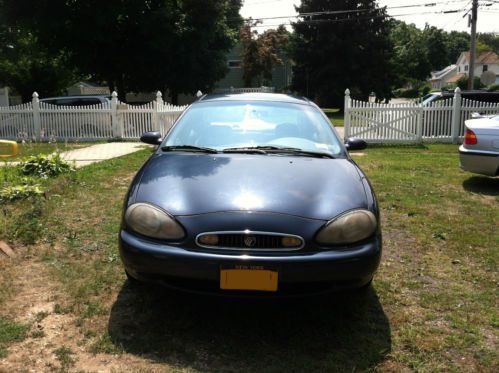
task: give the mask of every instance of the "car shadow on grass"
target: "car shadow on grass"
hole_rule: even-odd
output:
[[[377,366],[391,350],[391,335],[389,323],[375,291],[371,288],[364,294],[338,294],[329,297],[329,302],[315,299],[281,300],[232,299],[196,296],[176,293],[157,286],[134,286],[126,282],[112,308],[108,328],[111,343],[120,350],[143,357],[155,363],[167,363],[179,368],[196,369],[202,371],[263,371],[267,372],[296,371],[360,371],[369,370]]]
[[[472,176],[463,182],[463,186],[465,190],[475,193],[484,195],[493,196],[499,196],[499,178],[495,178],[482,176]]]

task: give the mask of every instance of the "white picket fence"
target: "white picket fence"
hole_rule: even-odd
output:
[[[457,143],[462,140],[465,131],[464,122],[471,117],[471,113],[478,112],[485,115],[499,114],[499,104],[475,101],[467,99],[461,97],[461,90],[457,87],[453,98],[438,101],[423,106],[422,101],[398,104],[382,104],[360,101],[352,99],[348,88],[345,92],[344,126],[345,138],[352,137],[362,138],[370,143],[396,143],[447,142]]]
[[[139,106],[130,105],[119,101],[117,93],[113,91],[111,102],[87,106],[58,106],[40,102],[37,93],[33,93],[33,98],[31,102],[20,105],[7,107],[0,107],[0,138],[19,140],[26,139],[38,141],[59,140],[83,140],[87,141],[117,138],[134,140],[139,139],[144,132],[156,130],[165,135],[169,130],[179,115],[184,111],[187,106],[176,106],[166,103],[162,99],[162,94],[158,90],[155,101]]]

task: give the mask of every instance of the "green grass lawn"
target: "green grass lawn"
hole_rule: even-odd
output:
[[[35,262],[47,271],[47,282],[59,289],[52,314],[70,316],[74,347],[51,345],[59,361],[78,365],[79,353],[97,354],[102,361],[131,360],[129,369],[137,371],[227,372],[231,371],[292,372],[310,371],[333,372],[382,371],[461,372],[495,372],[499,370],[499,326],[497,273],[499,254],[499,179],[483,177],[460,171],[456,145],[372,147],[353,157],[369,177],[379,198],[382,216],[384,247],[382,263],[369,292],[364,296],[345,294],[334,295],[328,300],[306,300],[278,302],[219,299],[174,294],[158,287],[132,287],[125,279],[117,248],[117,236],[123,199],[131,178],[152,151],[148,150],[80,169],[75,176],[62,176],[50,182],[41,214],[28,217],[33,205],[26,201],[4,206],[4,236],[25,255],[10,265],[0,260],[0,283],[10,290],[0,290],[0,314],[17,302],[16,295],[26,284],[18,284],[15,277]],[[0,335],[11,335],[2,339],[4,350],[21,337],[22,326],[0,321]],[[30,219],[40,226],[34,244],[22,246],[23,225]],[[25,315],[11,314],[13,320],[26,323]]]
[[[339,111],[341,110],[339,109],[328,109],[322,108],[321,110],[327,115],[330,120],[335,126],[342,127],[344,126],[344,113]]]

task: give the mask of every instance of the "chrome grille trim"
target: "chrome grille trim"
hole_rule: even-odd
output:
[[[271,251],[280,252],[295,251],[300,250],[305,246],[305,242],[303,238],[297,235],[282,233],[258,231],[245,230],[241,231],[222,231],[204,232],[197,235],[195,241],[198,246],[204,248],[215,250],[224,250],[247,251]],[[285,237],[295,238],[300,239],[301,245],[297,247],[266,248],[238,247],[222,246],[218,246],[206,245],[199,242],[199,238],[206,235],[230,235],[253,236],[257,237],[260,236],[273,236],[282,238]]]

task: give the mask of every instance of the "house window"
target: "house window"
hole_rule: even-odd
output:
[[[468,65],[465,65],[464,68],[465,71],[468,71]]]
[[[483,72],[489,71],[488,70],[488,65],[483,65]]]
[[[227,66],[230,68],[241,68],[242,66],[241,60],[230,60],[227,62]]]

